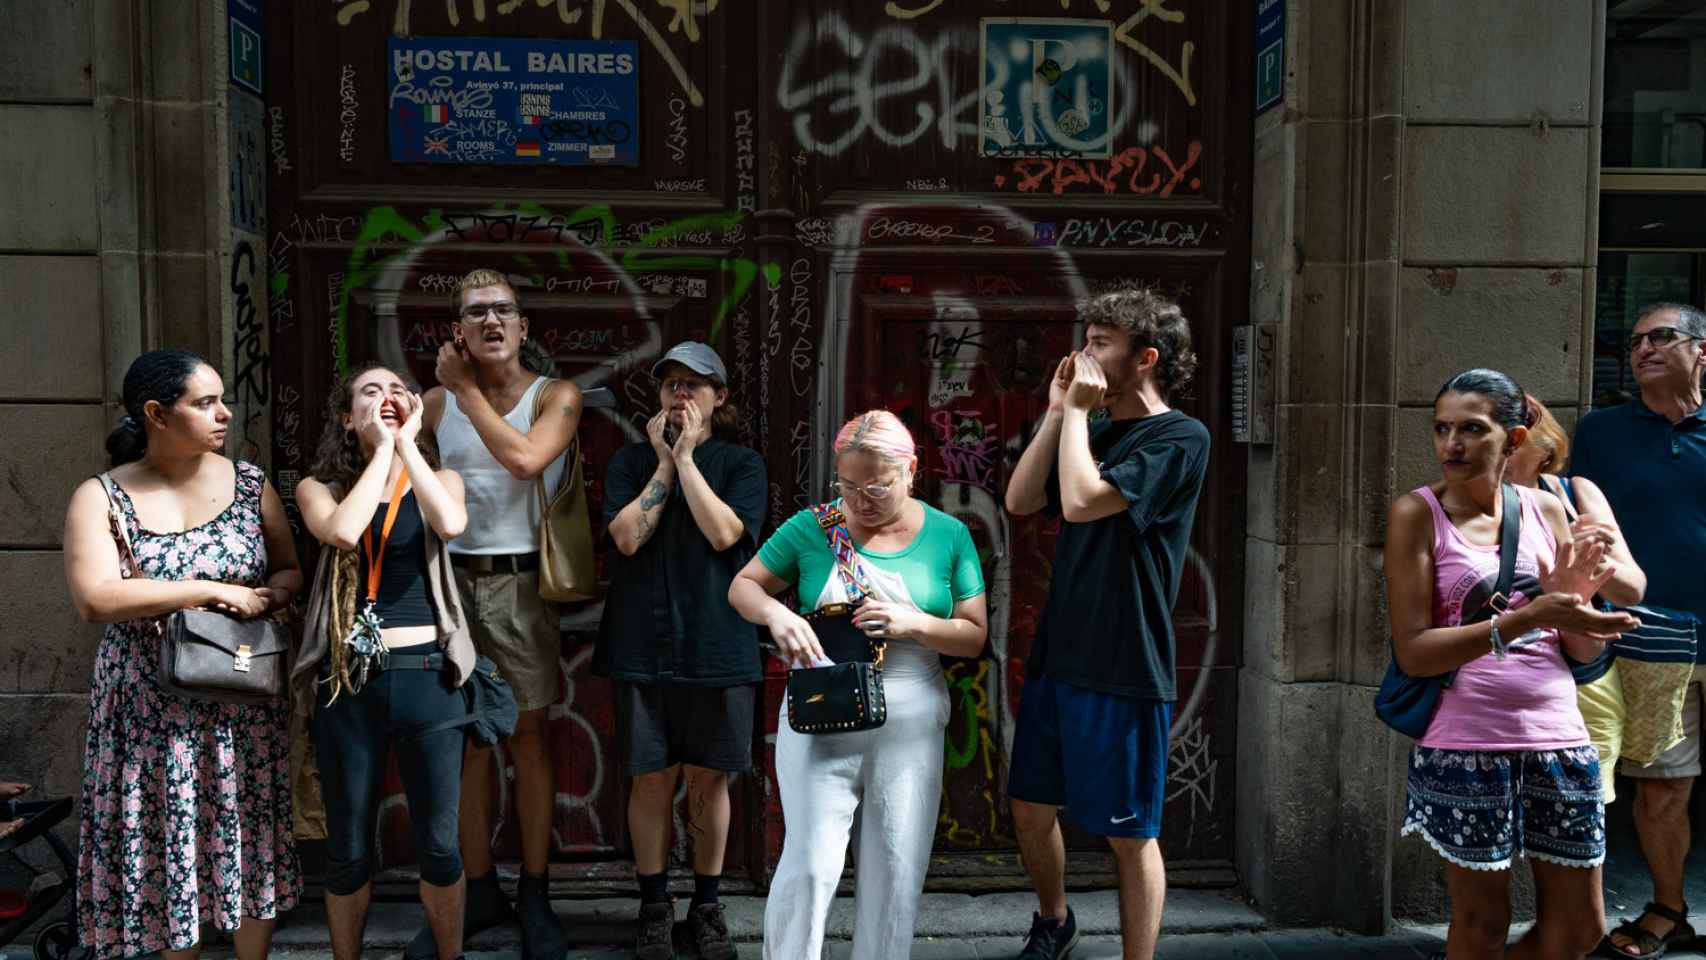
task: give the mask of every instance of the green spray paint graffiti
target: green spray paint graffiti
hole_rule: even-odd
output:
[[[417,222],[388,205],[369,209],[355,238],[333,322],[333,357],[340,373],[348,368],[347,326],[352,295],[373,285],[387,272],[406,262],[429,242],[546,242],[559,244],[553,255],[558,267],[570,266],[569,250],[560,245],[572,241],[589,248],[605,243],[619,244],[625,239],[609,205],[588,205],[561,216],[538,204],[524,201],[512,209],[501,203],[484,212],[447,214],[434,207]],[[624,272],[671,269],[720,272],[733,278],[714,312],[707,340],[716,341],[724,319],[746,299],[760,271],[773,287],[781,278],[780,264],[675,251],[669,245],[678,239],[704,239],[715,229],[725,237],[738,233],[746,212],[731,211],[689,216],[645,229],[623,253],[618,265]],[[545,284],[536,259],[524,253],[515,256],[535,285]]]

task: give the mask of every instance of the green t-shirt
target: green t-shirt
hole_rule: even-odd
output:
[[[860,560],[877,599],[906,604],[934,617],[950,618],[954,603],[980,595],[986,590],[980,560],[968,528],[961,521],[925,503],[923,525],[911,544],[896,552],[882,552],[859,549]],[[780,526],[758,551],[758,558],[773,575],[797,585],[803,613],[847,599],[826,535],[811,510],[801,510]]]

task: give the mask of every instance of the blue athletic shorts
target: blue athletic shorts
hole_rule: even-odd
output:
[[[1095,691],[1053,679],[1046,674],[1027,681],[1022,692],[1009,777],[1009,796],[1033,803],[1066,807],[1072,819],[1093,835],[1151,839],[1159,835],[1162,820],[1172,703]]]

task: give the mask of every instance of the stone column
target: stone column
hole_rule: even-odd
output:
[[[1549,406],[1569,430],[1591,390],[1592,316],[1596,283],[1598,184],[1605,11],[1603,3],[1554,4],[1543,0],[1467,6],[1447,0],[1409,0],[1405,37],[1402,267],[1399,272],[1394,454],[1397,492],[1439,478],[1428,436],[1433,401],[1441,384],[1456,372],[1481,365],[1503,370]],[[1396,847],[1393,866],[1393,911],[1400,916],[1443,917],[1446,905],[1439,857],[1413,837]],[[1525,867],[1520,868],[1519,906],[1530,901]]]
[[[215,138],[207,69],[210,24],[203,5],[164,0],[66,0],[21,11],[0,35],[0,123],[11,135],[0,141],[0,179],[23,188],[0,191],[0,288],[7,292],[12,312],[0,328],[0,353],[10,358],[0,392],[0,474],[0,743],[0,778],[32,782],[40,795],[78,795],[82,777],[81,747],[89,677],[101,628],[79,624],[66,591],[61,547],[64,510],[75,485],[107,467],[103,441],[120,412],[118,402],[127,363],[144,348],[168,344],[190,347],[220,358],[208,200]]]
[[[1437,476],[1426,427],[1435,390],[1450,373],[1475,365],[1503,367],[1568,417],[1586,388],[1584,340],[1593,288],[1602,4],[1557,5],[1538,0],[1474,6],[1441,0],[1292,0],[1287,9],[1287,99],[1256,120],[1251,320],[1277,325],[1279,346],[1275,443],[1250,448],[1245,658],[1240,687],[1239,867],[1253,901],[1276,921],[1382,931],[1394,914],[1441,917],[1440,860],[1423,846],[1397,842],[1409,740],[1390,734],[1371,714],[1372,696],[1389,659],[1382,562],[1385,511],[1393,496]]]

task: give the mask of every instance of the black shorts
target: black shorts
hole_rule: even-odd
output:
[[[745,772],[751,768],[754,708],[757,684],[746,684],[728,687],[702,687],[613,681],[619,758],[628,777],[657,772],[681,763],[731,773]]]

